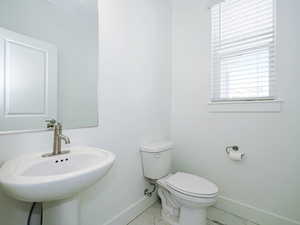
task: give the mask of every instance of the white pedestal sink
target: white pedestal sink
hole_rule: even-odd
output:
[[[112,153],[101,149],[88,147],[74,147],[68,149],[71,153],[43,158],[41,153],[24,155],[12,160],[6,162],[0,169],[0,183],[4,191],[10,196],[18,200],[29,202],[43,202],[44,216],[44,220],[43,225],[79,225],[79,202],[77,196],[78,193],[92,185],[102,178],[112,166],[116,156]]]

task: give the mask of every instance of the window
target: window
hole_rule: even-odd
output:
[[[276,98],[275,83],[275,33],[274,10],[274,0],[226,0],[211,7],[211,18],[212,28],[211,39],[212,61],[212,86],[211,101],[216,102],[252,100],[272,100]]]

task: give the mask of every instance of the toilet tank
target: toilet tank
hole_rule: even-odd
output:
[[[171,151],[173,147],[173,143],[169,141],[162,141],[164,142],[159,142],[141,146],[141,153],[143,168],[143,172],[145,177],[151,179],[155,179],[153,180],[159,179],[167,175],[171,172]]]

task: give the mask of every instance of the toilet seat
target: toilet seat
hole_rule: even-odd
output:
[[[171,188],[176,191],[189,196],[199,198],[212,198],[216,196],[218,192],[218,190],[217,186],[213,183],[204,178],[194,175],[186,173],[181,172],[177,172],[176,174],[169,176],[166,180],[166,184]]]

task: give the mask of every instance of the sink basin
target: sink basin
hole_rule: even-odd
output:
[[[106,174],[113,164],[116,156],[111,152],[96,148],[88,147],[74,147],[66,149],[71,153],[43,158],[41,153],[24,155],[6,162],[0,169],[0,183],[4,191],[10,196],[16,199],[29,202],[45,202],[70,198],[95,183]]]

